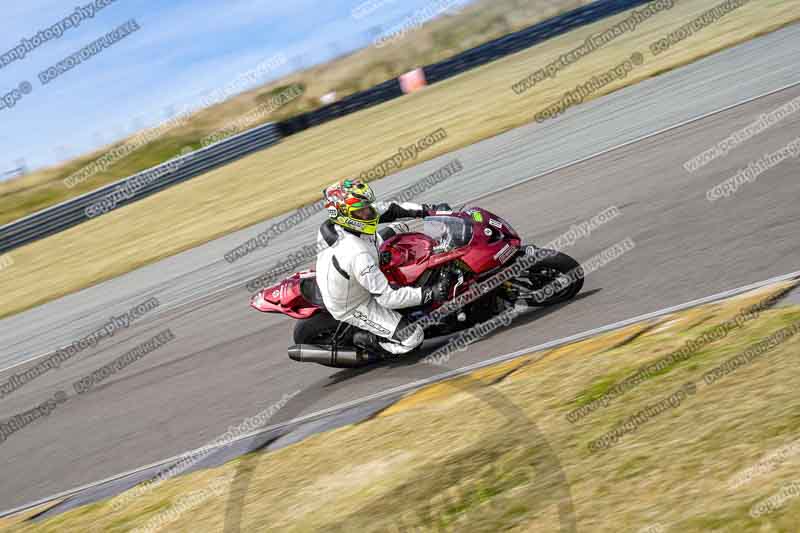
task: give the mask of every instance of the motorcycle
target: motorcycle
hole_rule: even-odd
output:
[[[533,306],[550,306],[574,298],[583,287],[584,275],[579,263],[565,253],[523,244],[519,235],[507,221],[484,209],[475,207],[453,212],[440,212],[424,218],[422,231],[396,234],[390,227],[380,230],[383,242],[379,250],[380,268],[392,286],[427,287],[441,276],[452,276],[449,300],[397,311],[412,321],[424,325],[427,338],[449,335],[468,328],[514,308],[518,302]],[[251,306],[261,312],[283,314],[298,320],[293,332],[294,344],[289,347],[288,354],[293,361],[314,363],[336,368],[353,368],[365,366],[387,358],[386,354],[370,353],[353,345],[354,326],[334,319],[326,310],[313,270],[297,273],[275,285],[261,290],[251,298]]]

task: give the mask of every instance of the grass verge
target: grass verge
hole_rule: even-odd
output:
[[[320,189],[336,179],[357,175],[391,156],[399,146],[406,146],[440,128],[445,128],[449,138],[421,154],[420,162],[532,121],[534,114],[559,99],[565,90],[615,66],[637,50],[645,54],[646,62],[625,79],[616,81],[592,96],[599,96],[783,26],[800,18],[800,0],[767,0],[750,3],[655,58],[647,51],[649,44],[695,18],[715,4],[707,1],[679,0],[673,8],[641,24],[634,32],[628,33],[520,97],[511,90],[511,85],[584,41],[590,35],[606,29],[627,16],[623,14],[592,25],[407,96],[298,134],[277,146],[56,235],[11,252],[16,265],[0,274],[0,317],[7,316],[111,278],[318,199]]]
[[[599,380],[614,379],[622,371],[653,361],[752,305],[787,287],[782,285],[753,292],[479,371],[475,374],[421,389],[368,421],[315,436],[271,454],[252,453],[223,466],[174,479],[117,511],[112,510],[113,499],[76,509],[40,524],[11,527],[17,532],[127,531],[169,511],[187,493],[197,492],[216,480],[227,485],[237,467],[249,469],[252,480],[243,495],[242,531],[517,531],[559,531],[555,476],[542,467],[549,447],[555,454],[568,483],[578,531],[606,532],[637,531],[649,526],[664,532],[790,532],[800,521],[800,499],[786,501],[781,509],[756,519],[749,514],[752,506],[778,491],[793,476],[796,457],[790,456],[736,488],[730,482],[737,474],[800,437],[800,407],[795,399],[800,380],[796,359],[800,351],[800,333],[712,385],[705,386],[702,375],[780,329],[800,322],[800,306],[771,309],[707,346],[672,371],[644,382],[615,402],[572,425],[564,417]],[[586,445],[631,415],[673,393],[690,380],[698,384],[696,393],[621,438],[616,447],[592,453]],[[179,516],[165,530],[222,532],[227,494],[222,494]],[[534,439],[533,427],[545,438]]]

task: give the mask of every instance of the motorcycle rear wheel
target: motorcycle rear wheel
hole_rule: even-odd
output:
[[[339,321],[335,320],[331,315],[326,312],[316,314],[309,318],[298,321],[295,325],[293,333],[294,343],[306,345],[330,345],[333,337],[339,325]]]

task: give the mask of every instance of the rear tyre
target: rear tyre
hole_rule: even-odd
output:
[[[533,266],[528,269],[525,278],[528,283],[531,294],[523,300],[530,306],[548,306],[564,302],[573,298],[580,292],[584,283],[584,272],[580,264],[570,256],[553,250],[536,249],[536,253],[540,258]]]
[[[339,325],[339,321],[335,320],[330,314],[325,312],[318,313],[307,319],[301,320],[296,323],[294,329],[293,336],[295,344],[330,345],[333,337]]]

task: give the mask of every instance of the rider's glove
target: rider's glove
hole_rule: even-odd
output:
[[[441,203],[439,204],[423,204],[422,209],[423,217],[431,216],[435,215],[437,211],[453,211],[449,204],[445,203]]]
[[[411,231],[407,223],[401,222],[396,222],[389,225],[393,230],[395,234],[409,233]]]
[[[450,288],[452,283],[450,276],[444,274],[440,276],[439,280],[430,287],[424,288],[422,293],[423,299],[422,304],[428,304],[434,302],[439,302],[447,300],[449,297]]]

